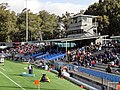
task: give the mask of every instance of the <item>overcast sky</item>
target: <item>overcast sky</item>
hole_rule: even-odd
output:
[[[42,10],[45,10],[51,13],[55,13],[57,15],[61,15],[67,11],[71,13],[75,13],[75,14],[79,12],[80,10],[84,10],[88,8],[88,6],[96,2],[98,2],[98,0],[27,0],[28,10],[29,8],[32,12],[37,13]],[[8,3],[10,7],[9,8],[17,13],[21,12],[26,6],[26,0],[0,0],[0,3],[6,3],[6,2]]]

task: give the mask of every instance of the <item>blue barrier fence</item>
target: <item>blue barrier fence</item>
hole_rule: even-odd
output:
[[[113,74],[105,72],[94,70],[87,68],[79,66],[77,66],[70,64],[63,64],[63,61],[60,65],[60,61],[59,63],[57,63],[59,67],[57,67],[55,64],[55,69],[60,67],[61,66],[62,66],[66,65],[69,69],[73,70],[77,69],[75,68],[77,67],[78,72],[82,72],[93,76],[107,80],[111,81],[112,82],[119,82],[120,80],[120,76],[118,75]]]
[[[67,53],[59,53],[55,54],[47,54],[36,57],[35,59],[38,60],[41,58],[45,60],[55,60],[59,58],[63,58],[66,54]]]
[[[43,53],[44,52],[40,52],[36,54],[33,54],[30,56],[35,57],[42,55]]]

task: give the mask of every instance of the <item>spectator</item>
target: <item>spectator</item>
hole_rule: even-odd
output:
[[[58,70],[58,78],[61,78],[62,76],[62,70],[61,66]]]
[[[91,64],[94,68],[95,64],[95,60],[92,60],[91,63]]]
[[[33,74],[33,69],[32,65],[30,65],[28,66],[29,74]]]
[[[106,72],[111,73],[112,71],[112,69],[109,64],[107,68],[106,67]]]
[[[2,55],[0,57],[0,62],[4,67],[4,60],[5,56],[2,52]]]

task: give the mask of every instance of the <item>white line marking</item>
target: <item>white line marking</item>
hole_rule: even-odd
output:
[[[2,70],[6,71],[4,68],[0,67]]]
[[[25,90],[23,87],[10,78],[2,72],[0,70],[0,73],[6,77],[8,79],[19,87],[23,90]]]

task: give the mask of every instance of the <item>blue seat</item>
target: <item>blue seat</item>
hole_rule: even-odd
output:
[[[105,79],[113,82],[117,82],[120,81],[120,76],[112,75],[108,73],[104,72],[97,71],[86,68],[84,68],[80,66],[79,65],[78,70],[79,72],[83,72],[94,76],[97,77]]]

